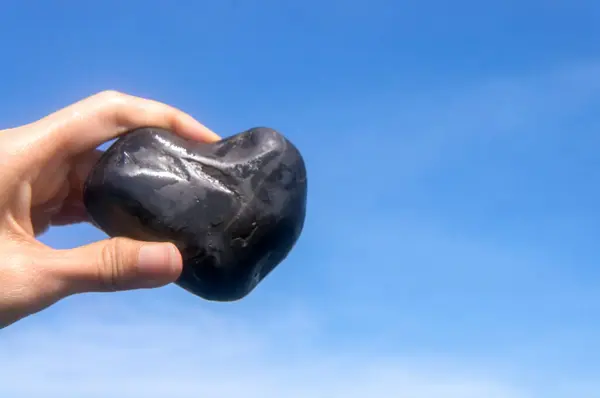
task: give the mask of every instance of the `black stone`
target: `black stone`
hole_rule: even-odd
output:
[[[183,271],[176,284],[205,299],[217,301],[233,301],[243,298],[287,256],[300,236],[304,223],[306,207],[307,185],[305,164],[297,148],[282,135],[269,128],[255,128],[211,144],[187,140],[165,130],[156,128],[141,128],[122,136],[104,153],[89,175],[84,188],[84,204],[94,224],[111,237],[121,236],[144,241],[170,241],[178,247],[184,260]]]

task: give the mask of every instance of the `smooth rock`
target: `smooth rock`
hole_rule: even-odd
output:
[[[306,170],[302,156],[293,144],[276,131],[266,128],[255,128],[211,144],[187,140],[165,130],[156,128],[141,128],[122,136],[104,153],[89,175],[84,188],[84,203],[93,223],[111,237],[121,236],[144,241],[170,241],[178,247],[184,260],[183,271],[176,284],[205,299],[217,301],[233,301],[245,297],[287,256],[300,236],[305,220],[307,190]]]

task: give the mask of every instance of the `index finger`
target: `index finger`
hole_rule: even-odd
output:
[[[51,152],[58,153],[62,152],[71,157],[96,148],[103,143],[111,140],[133,129],[141,127],[155,127],[167,129],[185,138],[199,141],[210,142],[218,141],[220,137],[189,115],[180,110],[160,102],[113,91],[105,91],[82,100],[58,111],[34,123],[38,128],[33,129],[48,138],[48,143],[51,147]]]

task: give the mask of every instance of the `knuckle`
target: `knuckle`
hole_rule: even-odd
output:
[[[95,95],[96,99],[107,102],[119,101],[123,99],[127,95],[123,93],[116,90],[104,90]]]
[[[122,238],[110,238],[100,251],[100,257],[98,261],[98,278],[104,289],[111,291],[115,291],[119,290],[126,271],[125,260],[121,254],[123,250],[124,243]]]
[[[117,126],[122,127],[122,125],[128,125],[127,119],[131,117],[135,97],[124,93],[112,90],[108,90],[100,93],[97,99],[99,106],[98,108],[100,115],[110,121]]]
[[[124,93],[118,91],[112,90],[107,90],[98,94],[95,99],[99,103],[100,107],[111,111],[115,111],[121,108],[126,105],[130,97],[130,96]]]

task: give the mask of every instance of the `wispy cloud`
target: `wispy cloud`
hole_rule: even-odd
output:
[[[549,134],[565,134],[559,123],[586,112],[600,100],[600,59],[558,65],[515,75],[493,76],[485,75],[470,79],[460,80],[434,88],[405,91],[402,86],[392,84],[367,96],[340,99],[336,104],[315,102],[307,112],[306,120],[311,121],[316,118],[326,121],[322,131],[310,125],[326,143],[322,150],[329,150],[328,156],[315,160],[324,172],[334,173],[346,181],[360,171],[371,176],[371,187],[390,179],[393,167],[394,177],[404,180],[408,177],[418,178],[434,170],[442,169],[445,165],[490,143],[503,147],[534,137],[542,139]],[[354,167],[348,167],[348,156],[355,160]],[[340,129],[339,134],[332,134],[326,129]],[[298,130],[310,128],[299,123]],[[328,168],[320,163],[327,162]]]
[[[257,398],[284,397],[361,398],[383,396],[410,398],[526,398],[532,396],[474,364],[463,363],[459,360],[376,355],[359,350],[339,352],[317,347],[307,341],[295,346],[289,344],[300,331],[294,314],[288,314],[284,320],[278,319],[275,325],[236,321],[201,310],[189,309],[145,315],[123,306],[116,313],[113,309],[87,311],[83,313],[64,311],[58,322],[45,328],[21,326],[5,338],[0,359],[0,395],[15,398],[42,397],[46,398],[95,397],[135,398],[208,396],[218,398],[242,397]],[[115,316],[122,320],[114,323]]]

